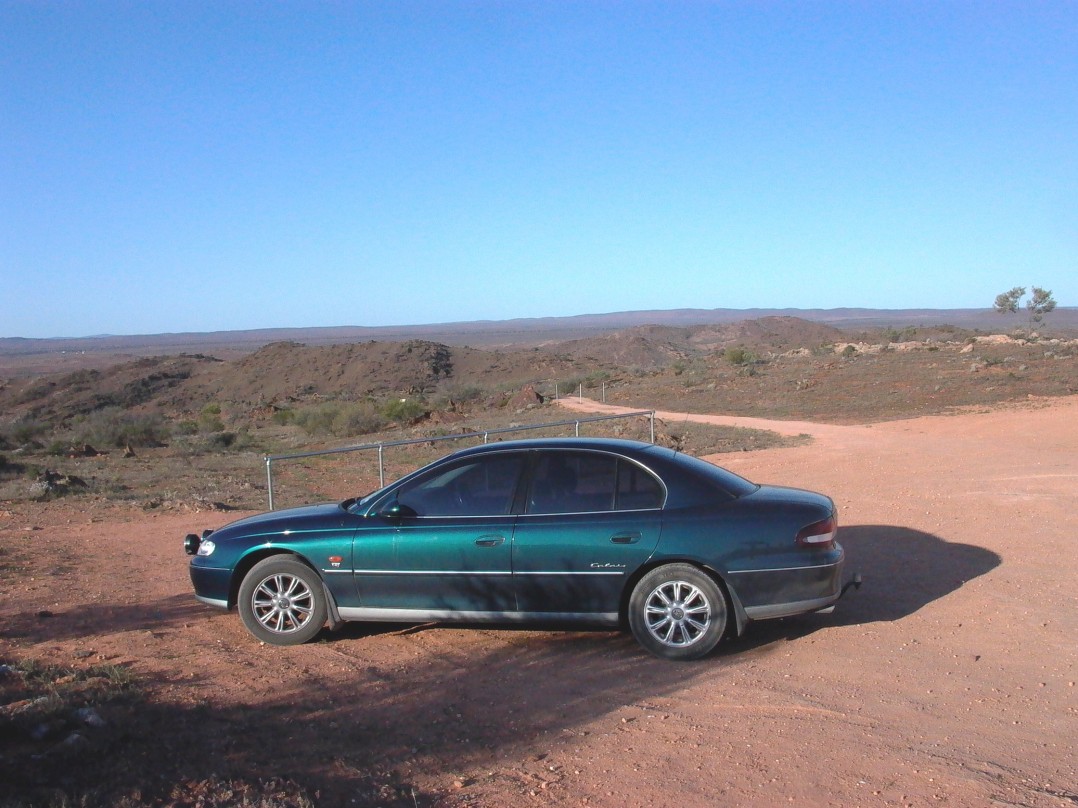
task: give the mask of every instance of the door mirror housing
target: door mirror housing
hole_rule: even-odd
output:
[[[402,504],[398,501],[394,499],[385,508],[381,510],[380,515],[387,519],[394,521],[399,521],[403,519],[416,517],[418,514],[414,509],[407,505]]]

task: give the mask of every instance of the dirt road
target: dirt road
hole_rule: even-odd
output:
[[[0,516],[0,537],[8,566],[2,580],[0,651],[8,658],[34,657],[70,665],[85,660],[128,665],[148,682],[150,699],[137,715],[110,716],[129,727],[95,762],[101,781],[155,793],[183,779],[291,776],[322,804],[689,806],[693,805],[964,805],[1072,806],[1078,804],[1078,687],[1078,397],[965,414],[858,426],[745,424],[814,435],[811,445],[713,458],[749,479],[816,489],[833,495],[841,511],[840,539],[866,583],[830,614],[755,625],[746,637],[696,664],[673,664],[651,659],[620,633],[350,626],[327,640],[298,648],[262,647],[245,633],[237,618],[194,603],[179,542],[184,532],[228,521],[219,513],[157,515],[102,504],[97,508],[66,503],[15,507]],[[567,400],[562,405],[598,411],[603,405]]]

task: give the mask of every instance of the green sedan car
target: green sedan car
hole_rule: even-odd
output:
[[[843,549],[836,540],[837,520],[834,504],[827,496],[797,489],[758,485],[697,458],[655,445],[621,440],[573,438],[528,440],[488,444],[457,451],[361,499],[263,513],[184,540],[197,599],[212,606],[237,609],[246,627],[259,640],[280,645],[300,644],[346,621],[552,623],[627,626],[645,650],[665,659],[695,659],[708,654],[725,635],[742,633],[751,621],[831,609],[842,593]]]

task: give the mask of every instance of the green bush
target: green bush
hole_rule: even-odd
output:
[[[310,435],[333,435],[339,437],[347,437],[375,432],[385,426],[385,418],[371,402],[359,402],[353,403],[332,401],[294,411],[293,419],[297,425]]]
[[[0,454],[0,476],[7,476],[20,473],[25,469],[21,464],[15,463],[9,460],[4,455]]]
[[[161,416],[156,414],[141,414],[128,412],[118,407],[109,407],[92,413],[76,424],[76,443],[88,443],[95,446],[108,446],[120,448],[126,446],[158,446],[166,442],[171,436],[170,429]]]
[[[410,398],[403,399],[391,399],[382,406],[382,415],[391,421],[404,422],[411,422],[425,415],[427,411],[423,402]]]
[[[224,431],[225,426],[220,416],[222,411],[220,405],[216,403],[210,403],[203,407],[199,415],[198,422],[198,430],[203,433],[212,433]]]
[[[452,401],[458,404],[467,403],[479,400],[488,393],[483,387],[477,385],[455,384],[444,389],[441,397],[447,401]]]
[[[340,408],[340,404],[336,402],[329,402],[322,404],[303,408],[295,412],[295,423],[310,435],[318,435],[333,434],[333,422]]]
[[[370,402],[358,402],[344,405],[337,415],[333,422],[333,434],[344,437],[367,434],[379,431],[385,426],[385,419]]]
[[[283,426],[292,423],[296,420],[296,413],[293,409],[287,408],[278,409],[273,412],[271,419],[275,424]]]
[[[30,443],[48,430],[48,426],[42,422],[29,418],[21,418],[0,428],[0,443],[6,446],[15,447],[22,446]]]
[[[742,347],[726,348],[725,357],[728,361],[737,366],[753,365],[757,359],[753,353]]]

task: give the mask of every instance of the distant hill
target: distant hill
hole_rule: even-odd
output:
[[[795,318],[848,332],[877,328],[947,325],[969,330],[1004,332],[1024,324],[1022,316],[1002,317],[991,309],[906,309],[896,310],[841,308],[831,309],[685,309],[625,312],[556,317],[377,327],[353,326],[266,329],[117,336],[107,335],[77,338],[34,339],[13,337],[0,338],[0,376],[24,375],[61,370],[106,366],[125,359],[156,355],[209,354],[227,360],[248,354],[273,342],[290,341],[312,346],[339,345],[373,341],[400,342],[419,339],[451,346],[516,349],[598,337],[637,327],[691,328],[779,318]],[[1049,317],[1046,331],[1070,336],[1078,332],[1078,307],[1057,308]]]

